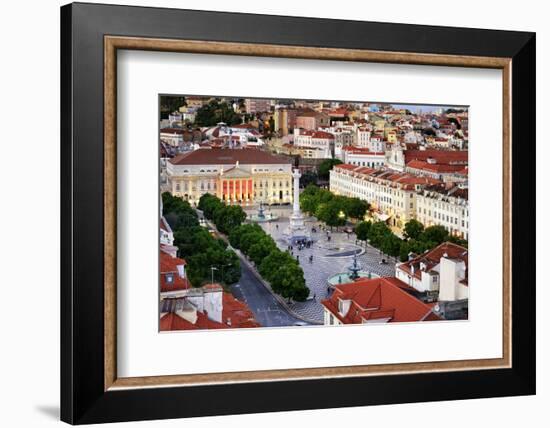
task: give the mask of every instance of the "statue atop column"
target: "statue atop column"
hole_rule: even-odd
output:
[[[294,169],[292,174],[293,180],[293,210],[290,219],[290,223],[285,233],[290,243],[294,243],[299,240],[309,240],[309,233],[306,228],[304,222],[304,217],[300,209],[299,194],[299,180],[301,176],[299,169]]]

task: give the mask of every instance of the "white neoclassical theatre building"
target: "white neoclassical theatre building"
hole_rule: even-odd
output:
[[[292,203],[292,165],[288,159],[280,156],[276,156],[257,149],[231,149],[214,148],[210,149],[201,149],[179,155],[168,161],[166,170],[168,185],[172,195],[181,197],[191,203],[197,203],[202,195],[206,193],[214,194],[227,203],[233,203],[246,205],[262,202],[268,204],[285,204]]]

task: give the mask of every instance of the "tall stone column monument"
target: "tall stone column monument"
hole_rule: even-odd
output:
[[[292,176],[293,178],[293,210],[290,219],[290,223],[285,233],[289,242],[292,244],[299,240],[309,239],[309,233],[304,224],[304,217],[300,209],[299,196],[299,181],[301,174],[298,169],[294,169]]]

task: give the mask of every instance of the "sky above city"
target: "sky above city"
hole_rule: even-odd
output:
[[[438,111],[436,110],[443,109],[454,108],[461,109],[468,108],[464,106],[459,106],[437,105],[428,105],[406,104],[391,104],[396,108],[403,108],[408,109],[414,113],[418,113],[420,110],[424,113]]]

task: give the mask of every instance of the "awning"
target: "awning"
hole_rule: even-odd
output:
[[[381,221],[387,221],[390,217],[389,215],[385,214],[380,214],[376,213],[377,218]]]

